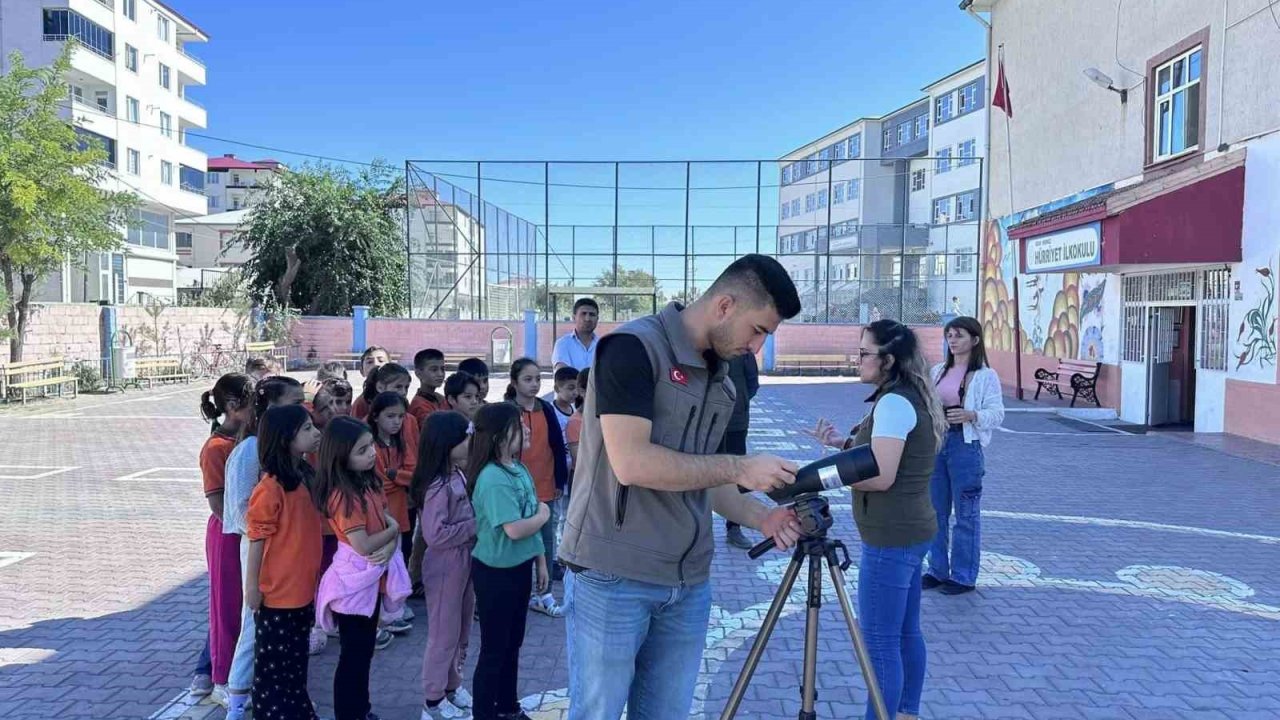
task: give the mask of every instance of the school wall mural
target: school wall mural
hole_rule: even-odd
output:
[[[1249,144],[1246,168],[1242,262],[1232,267],[1228,359],[1228,373],[1231,378],[1253,382],[1273,384],[1277,382],[1277,277],[1280,273],[1280,134]]]
[[[1109,341],[1104,319],[1110,277],[1106,274],[1071,272],[1021,275],[1019,291],[1019,315],[1021,334],[1015,347],[1014,338],[1013,280],[1017,272],[1017,241],[1007,238],[1006,228],[1032,216],[1029,212],[989,222],[984,235],[982,263],[982,319],[987,332],[989,345],[993,350],[1012,351],[1016,348],[1024,354],[1041,355],[1048,357],[1116,362],[1116,358],[1107,356],[1108,346],[1113,356],[1118,349],[1116,340]],[[1082,194],[1035,210],[1035,214],[1078,201],[1087,195]]]

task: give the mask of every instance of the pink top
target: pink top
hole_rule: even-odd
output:
[[[956,364],[937,382],[936,389],[939,394],[944,407],[953,407],[962,406],[962,400],[960,396],[960,390],[967,368]]]
[[[402,554],[396,551],[386,567],[370,563],[347,544],[340,542],[331,565],[320,581],[316,599],[316,623],[328,632],[336,631],[335,613],[372,617],[378,597],[382,575],[387,574],[387,582],[380,614],[385,621],[402,617],[405,602],[411,591],[411,584]]]

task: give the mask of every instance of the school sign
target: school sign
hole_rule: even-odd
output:
[[[1100,265],[1102,260],[1101,245],[1101,222],[1096,221],[1041,235],[1026,238],[1024,255],[1025,271],[1029,273],[1056,272]]]

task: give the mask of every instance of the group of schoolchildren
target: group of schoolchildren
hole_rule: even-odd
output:
[[[307,689],[309,656],[323,651],[330,636],[341,642],[332,698],[336,720],[377,720],[368,695],[373,654],[413,628],[409,598],[424,599],[429,623],[423,665],[423,720],[527,718],[516,697],[519,657],[529,610],[560,618],[562,611],[550,589],[560,575],[554,559],[561,514],[581,427],[579,386],[585,389],[586,371],[560,368],[551,401],[540,400],[541,369],[526,357],[513,363],[504,402],[488,403],[488,366],[478,358],[465,359],[447,379],[443,353],[430,348],[416,353],[413,370],[420,388],[410,399],[411,373],[376,345],[361,354],[362,387],[354,390],[341,363],[325,363],[307,384],[282,374],[270,361],[250,360],[244,373],[225,374],[201,398],[200,411],[214,427],[199,456],[209,515],[205,543],[210,578],[209,639],[190,691],[226,706],[228,719],[241,720],[250,706],[257,720],[314,720],[318,717]],[[481,647],[469,694],[462,676],[472,620],[480,622]]]

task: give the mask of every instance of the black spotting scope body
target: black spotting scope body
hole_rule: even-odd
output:
[[[869,444],[854,447],[820,459],[803,466],[797,471],[795,483],[767,493],[769,497],[778,503],[785,503],[803,495],[835,489],[878,476],[880,471]]]

